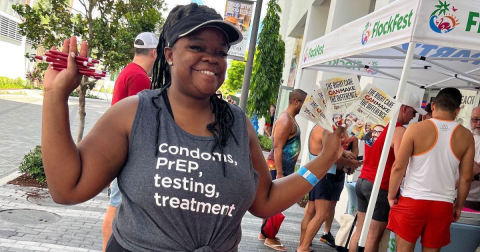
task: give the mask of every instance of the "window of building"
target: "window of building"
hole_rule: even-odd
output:
[[[20,29],[17,22],[9,18],[0,15],[0,36],[6,37],[17,41],[22,41],[22,36],[20,33]]]
[[[21,18],[17,14],[12,8],[12,5],[19,4],[26,4],[27,2],[27,0],[4,0],[0,1],[0,12],[3,12],[11,16],[18,18]]]

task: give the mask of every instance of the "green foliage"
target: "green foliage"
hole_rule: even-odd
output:
[[[97,99],[101,99],[97,96],[92,94],[91,95],[88,91],[85,96],[85,98]],[[70,95],[70,96],[75,97],[79,97],[79,95],[77,91],[73,91]]]
[[[30,85],[26,85],[25,81],[20,78],[15,79],[11,79],[7,77],[0,77],[0,90],[5,89],[34,89],[38,88]]]
[[[262,135],[259,134],[258,137],[260,145],[262,149],[267,151],[271,151],[272,147],[272,141],[268,136]]]
[[[133,59],[134,53],[133,41],[140,32],[149,31],[159,34],[165,20],[162,16],[161,12],[165,10],[165,5],[164,0],[137,0],[127,1],[105,0],[103,1],[97,1],[97,7],[101,14],[100,17],[93,20],[93,30],[92,35],[87,38],[90,46],[95,49],[91,54],[97,58],[103,58],[105,69],[113,72],[121,69]]]
[[[28,174],[31,177],[35,179],[40,183],[44,183],[46,180],[42,159],[41,146],[37,146],[27,154],[24,157],[20,165],[20,172],[24,174]]]
[[[84,9],[86,15],[71,13],[70,0],[40,0],[33,8],[28,5],[17,4],[12,7],[22,18],[25,22],[19,25],[21,34],[31,40],[33,48],[44,48],[48,49],[54,46],[61,47],[65,39],[73,35],[77,36],[83,40],[87,40],[89,44],[89,55],[103,60],[103,66],[105,71],[117,71],[129,63],[134,55],[133,41],[138,33],[146,31],[158,32],[164,21],[161,12],[165,10],[164,0],[135,0],[127,1],[105,0],[79,0]],[[94,12],[99,15],[93,16]]]
[[[157,33],[164,22],[161,12],[166,10],[164,0],[131,0],[127,1],[107,0],[78,0],[82,7],[82,14],[73,14],[79,11],[72,11],[69,0],[40,0],[33,8],[28,5],[17,4],[12,6],[24,22],[19,25],[20,33],[32,41],[32,48],[38,48],[49,49],[53,46],[60,47],[65,39],[75,35],[81,40],[88,41],[89,45],[87,56],[102,60],[102,70],[109,72],[114,72],[125,66],[134,58],[134,38],[141,32],[149,31]],[[83,138],[85,110],[85,103],[81,95],[79,109],[79,129],[77,139],[77,144]],[[92,89],[96,81],[92,81],[85,77],[77,90],[78,94],[86,94],[87,90]],[[25,56],[31,59],[30,54]]]
[[[72,30],[74,26],[74,21],[71,17],[70,11],[67,7],[69,3],[67,0],[53,0],[47,1],[43,0],[32,8],[28,4],[22,5],[21,4],[13,5],[12,8],[21,16],[24,22],[20,24],[19,23],[20,33],[32,41],[32,47],[36,49],[40,46],[50,49],[53,46],[60,46],[63,42],[64,39],[72,35]],[[78,36],[81,35],[78,31],[73,34]]]
[[[43,69],[44,65],[49,65],[45,63],[39,63],[34,67],[33,71],[28,71],[26,75],[26,79],[29,81],[30,85],[37,87],[41,87],[42,86],[41,83],[43,82],[43,78],[46,67],[45,69]]]
[[[285,53],[285,44],[280,35],[279,36],[280,20],[278,13],[282,12],[277,0],[269,0],[267,12],[266,16],[263,21],[263,28],[259,36],[258,48],[258,52],[255,62],[254,60],[252,79],[249,92],[249,98],[247,102],[247,112],[249,116],[256,114],[260,117],[269,117],[269,110],[270,104],[276,104],[276,100],[278,95],[278,91],[281,84],[281,79],[283,70]]]
[[[221,87],[220,90],[224,96],[229,95],[227,94],[232,95],[239,91],[240,90],[243,84],[243,83],[245,68],[246,63],[242,61],[233,60],[230,67],[227,71],[228,79],[227,78]]]
[[[16,91],[12,92],[4,90],[0,90],[0,95],[26,95],[26,92],[22,91]]]
[[[246,62],[242,61],[232,60],[231,66],[230,67],[227,71],[228,80],[227,78],[221,87],[220,90],[224,96],[229,95],[233,95],[239,91],[242,87],[243,85],[244,77]],[[255,61],[258,54],[258,50],[256,50],[254,57],[254,61]],[[248,51],[247,51],[245,56],[245,60],[247,59],[248,55]],[[252,74],[254,74],[254,71],[252,71]]]

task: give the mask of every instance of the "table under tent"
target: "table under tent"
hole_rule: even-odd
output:
[[[317,39],[306,43],[301,60],[301,68],[296,83],[300,83],[304,71],[322,71],[343,74],[351,74],[399,81],[396,99],[402,100],[407,83],[423,89],[440,89],[446,87],[476,90],[480,88],[480,2],[472,0],[449,0],[440,2],[436,0],[398,0],[381,9],[343,26]],[[452,228],[457,228],[452,234],[452,243],[442,251],[475,251],[480,241],[480,216],[475,213],[472,217],[472,224],[452,224]],[[360,252],[364,247],[369,226],[384,170],[395,127],[389,127],[365,220],[359,244]],[[396,124],[397,116],[389,123]]]

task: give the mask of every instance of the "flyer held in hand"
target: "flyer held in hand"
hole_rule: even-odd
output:
[[[349,75],[349,76],[321,81],[312,93],[308,94],[300,113],[301,116],[330,131],[339,126],[345,127],[349,138],[355,137],[368,143],[373,143],[372,133],[376,130],[381,132],[390,121],[396,112],[400,109],[401,103],[395,100],[390,96],[378,88],[370,84],[362,91],[360,87],[358,79],[356,75]]]
[[[401,108],[401,103],[397,101],[381,90],[369,83],[359,96],[359,98],[346,110],[347,115],[355,121],[346,129],[349,136],[354,136],[364,141],[368,144],[373,144],[372,137],[373,131],[382,131],[396,113]]]

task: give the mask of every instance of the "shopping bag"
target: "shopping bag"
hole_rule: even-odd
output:
[[[261,228],[261,233],[267,238],[274,239],[279,230],[282,223],[285,217],[282,212],[274,216],[267,219],[263,224]]]
[[[356,214],[355,216],[347,214],[345,214],[341,216],[340,221],[340,228],[337,233],[335,239],[336,246],[336,250],[339,252],[348,252],[348,248],[350,240],[355,228],[357,218]]]

